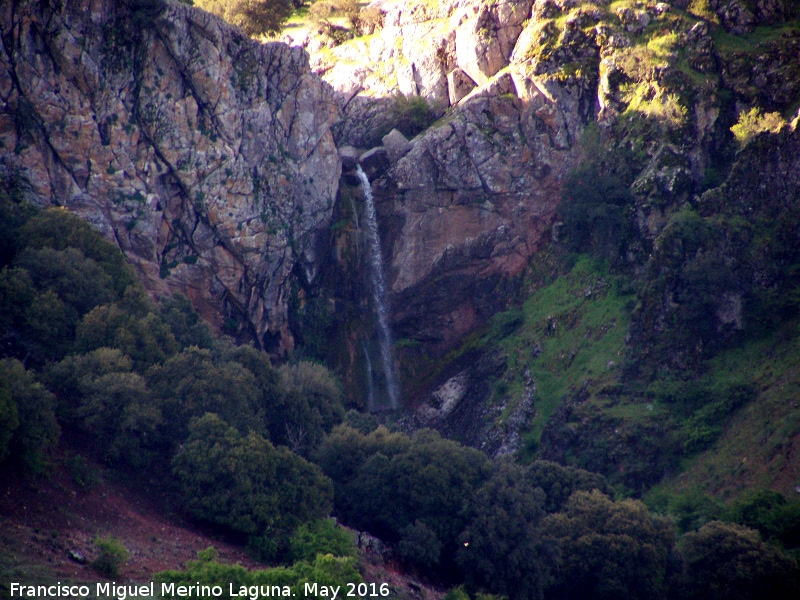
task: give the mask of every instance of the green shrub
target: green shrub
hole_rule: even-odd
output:
[[[60,429],[55,417],[54,404],[54,396],[35,380],[32,372],[26,370],[22,363],[13,359],[0,360],[0,461],[5,454],[8,460],[13,460],[28,471],[39,472],[44,469],[46,452],[57,443],[60,433]]]
[[[93,261],[111,278],[112,288],[119,298],[129,285],[136,285],[135,275],[121,251],[112,243],[105,239],[84,220],[62,208],[49,208],[38,213],[26,223],[21,232],[22,242],[31,249],[51,248],[58,251],[74,248],[82,253],[84,257]]]
[[[160,302],[158,309],[161,318],[168,326],[181,350],[194,346],[201,348],[212,348],[215,343],[209,326],[198,314],[187,297],[180,293],[176,293]]]
[[[532,485],[543,490],[546,496],[543,509],[549,514],[560,510],[574,492],[598,490],[608,496],[613,496],[611,488],[606,480],[602,475],[577,468],[558,464],[554,462],[543,460],[537,460],[527,467],[525,475]]]
[[[543,523],[543,536],[552,540],[560,546],[562,559],[557,566],[550,591],[554,597],[565,599],[591,598],[599,600],[620,598],[649,600],[667,597],[668,570],[674,545],[673,525],[667,520],[651,516],[641,502],[630,500],[615,502],[596,490],[591,492],[580,491],[573,494],[562,512],[547,516]]]
[[[323,443],[318,453],[318,460],[324,471],[334,482],[337,513],[344,521],[390,542],[406,539],[405,550],[419,558],[421,549],[430,558],[438,540],[442,545],[443,553],[440,574],[455,574],[454,551],[458,535],[463,531],[466,516],[463,509],[476,488],[491,474],[491,463],[486,456],[476,450],[463,447],[431,430],[419,430],[410,438],[398,433],[391,433],[382,425],[366,436],[347,426],[339,426]]]
[[[725,515],[726,519],[759,531],[765,539],[780,542],[786,549],[800,548],[800,501],[795,500],[791,502],[778,492],[770,490],[761,490],[733,504]]]
[[[121,570],[128,558],[128,551],[114,538],[109,538],[103,539],[98,536],[95,540],[95,544],[99,551],[99,556],[91,564],[92,568],[98,573],[103,576],[110,579],[116,578],[120,576]]]
[[[149,367],[162,364],[177,352],[177,343],[169,328],[157,314],[150,312],[140,315],[119,303],[96,306],[85,315],[76,328],[75,337],[75,350],[85,353],[102,348],[117,348],[134,360],[134,368],[140,372],[146,371]]]
[[[544,493],[534,487],[524,476],[524,469],[513,463],[497,461],[494,474],[470,498],[464,512],[467,516],[465,530],[460,534],[456,560],[468,583],[476,584],[509,598],[537,600],[542,597],[543,587],[550,578],[550,572],[554,562],[551,550],[540,535],[539,526],[543,515]]]
[[[719,519],[724,511],[721,503],[713,497],[693,490],[685,493],[676,493],[660,492],[650,495],[647,500],[648,507],[651,511],[661,514],[668,514],[674,521],[680,533],[696,530],[711,521]]]
[[[740,148],[746,146],[754,137],[763,132],[769,132],[776,133],[786,124],[786,120],[777,112],[768,113],[764,114],[759,108],[755,107],[748,112],[742,112],[739,117],[737,123],[730,128]]]
[[[189,427],[190,435],[172,460],[173,473],[183,496],[183,504],[188,513],[196,519],[218,525],[249,540],[251,548],[264,558],[274,558],[277,552],[286,549],[290,535],[301,523],[325,517],[330,512],[333,492],[331,482],[314,466],[283,448],[277,448],[254,432],[244,437],[214,414],[207,414],[201,418],[193,420]]]
[[[620,256],[634,232],[631,214],[633,198],[628,187],[617,177],[603,173],[598,165],[588,164],[569,173],[563,186],[562,195],[563,199],[558,209],[558,217],[563,223],[563,231],[567,244],[571,249],[581,252],[589,252],[596,256],[614,259]]]
[[[403,530],[401,539],[397,547],[397,553],[404,562],[413,566],[423,572],[431,572],[439,565],[442,548],[442,544],[435,533],[421,521],[417,520]]]
[[[758,600],[764,598],[787,600],[797,598],[800,593],[800,573],[796,562],[777,549],[766,544],[761,540],[757,531],[738,525],[714,521],[703,526],[696,532],[686,534],[681,541],[681,548],[685,563],[686,586],[681,597],[689,599],[718,600],[733,598],[744,600]]]
[[[378,418],[373,414],[364,412],[360,412],[354,409],[351,409],[346,412],[344,419],[344,423],[351,428],[356,430],[365,435],[370,433],[376,429],[380,424]]]
[[[129,294],[144,294],[119,249],[104,239],[85,222],[63,209],[52,208],[35,213],[31,218],[23,204],[15,205],[13,201],[1,198],[2,209],[0,216],[9,219],[0,232],[9,235],[11,246],[0,250],[14,260],[0,271],[0,337],[4,340],[5,354],[19,356],[38,368],[44,361],[62,358],[71,348],[76,326],[82,317],[99,304],[124,301]]]
[[[325,434],[330,432],[334,426],[342,422],[344,415],[341,390],[339,384],[329,371],[321,365],[306,360],[293,364],[285,364],[278,369],[281,379],[282,397],[279,405],[272,406],[266,416],[270,438],[276,444],[282,444],[294,451],[306,454],[317,447]]]
[[[407,137],[412,138],[428,128],[437,118],[436,110],[430,105],[426,99],[420,96],[406,96],[402,94],[396,94],[391,98],[390,109],[393,121],[393,128],[397,129]]]
[[[147,372],[147,384],[162,411],[169,428],[165,432],[170,438],[164,441],[174,446],[180,443],[188,436],[188,423],[195,418],[200,418],[207,413],[215,413],[223,420],[243,434],[251,430],[261,434],[266,434],[264,423],[266,407],[259,383],[251,371],[239,363],[217,360],[210,350],[190,347],[160,365],[154,367]]]
[[[5,377],[0,377],[0,463],[8,456],[10,442],[13,436],[14,431],[19,427],[18,413],[16,403],[12,400],[10,387]]]
[[[19,185],[15,179],[0,178],[0,268],[10,263],[21,244],[20,235],[20,229],[28,220],[38,212],[37,208],[30,203],[25,201]]]
[[[278,34],[294,10],[291,0],[196,0],[195,5],[205,10],[221,17],[230,23],[238,26],[248,35],[252,36],[266,34]]]
[[[738,299],[742,301],[751,268],[748,264],[753,247],[754,225],[742,219],[719,217],[703,218],[690,208],[675,213],[656,239],[639,294],[640,302],[634,314],[633,336],[650,337],[657,347],[650,353],[660,360],[669,360],[675,365],[685,366],[689,360],[710,355],[726,344],[745,326],[749,317],[747,303],[743,304],[740,317],[730,308],[731,317],[724,323],[719,315]],[[648,346],[648,341],[637,341],[634,345],[637,349]]]
[[[300,525],[291,538],[290,543],[290,556],[294,562],[300,561],[313,562],[318,554],[324,555],[329,554],[340,557],[354,557],[357,553],[352,533],[343,527],[338,525],[333,519],[322,519]]]
[[[338,589],[342,596],[348,592],[348,584],[359,585],[363,580],[357,569],[357,559],[350,557],[338,557],[331,555],[318,555],[309,561],[299,561],[290,566],[248,570],[239,564],[233,565],[224,564],[217,561],[217,553],[212,547],[198,553],[198,560],[188,562],[184,571],[164,571],[156,574],[154,580],[159,584],[163,583],[181,585],[221,585],[222,591],[221,600],[238,600],[248,595],[246,591],[250,586],[278,586],[283,593],[288,586],[290,596],[329,599],[327,592],[331,589]],[[307,595],[305,583],[318,584],[317,595]]]
[[[74,482],[80,487],[86,489],[91,489],[98,483],[99,479],[95,471],[81,454],[75,454],[67,461],[66,466],[67,471]]]

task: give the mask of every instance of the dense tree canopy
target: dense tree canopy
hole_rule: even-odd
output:
[[[276,448],[257,433],[242,435],[214,414],[208,414],[192,421],[188,438],[172,460],[173,471],[182,492],[186,509],[195,518],[220,525],[249,538],[251,545],[267,556],[273,556],[288,540],[290,534],[300,523],[326,516],[331,509],[333,492],[331,482],[313,465],[282,447]]]
[[[667,597],[671,562],[671,553],[675,535],[670,522],[650,515],[642,503],[631,500],[615,502],[597,490],[590,492],[579,491],[573,494],[562,512],[549,515],[543,522],[543,534],[559,545],[560,559],[550,591],[560,598],[634,599],[649,600]]]
[[[27,469],[38,470],[42,468],[46,451],[56,443],[60,434],[60,429],[55,417],[53,395],[40,383],[36,381],[32,373],[26,370],[21,362],[13,359],[0,360],[0,461],[8,457]]]
[[[549,580],[553,559],[553,549],[540,537],[539,524],[544,514],[545,494],[541,489],[533,487],[524,476],[523,469],[510,463],[501,462],[496,465],[494,474],[474,493],[466,513],[466,526],[459,538],[457,561],[468,582],[479,584],[495,592],[511,598],[542,598],[545,583]]]
[[[796,561],[784,555],[776,548],[762,542],[757,531],[735,524],[712,521],[695,532],[687,533],[681,542],[687,577],[683,597],[691,599],[698,598],[713,600],[733,599],[752,600],[767,598],[778,600],[796,598],[800,595],[800,579]]]

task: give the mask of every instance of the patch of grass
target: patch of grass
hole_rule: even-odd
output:
[[[697,17],[719,25],[720,21],[718,16],[712,9],[708,0],[692,0],[687,8],[687,12]]]
[[[523,376],[528,371],[536,386],[535,401],[536,412],[526,439],[531,446],[537,445],[545,424],[569,391],[581,387],[584,381],[602,382],[611,380],[623,356],[629,320],[628,315],[633,299],[632,294],[620,292],[617,278],[599,261],[581,256],[570,272],[534,293],[524,304],[521,310],[515,309],[496,315],[482,342],[487,345],[496,343],[508,357],[505,388],[513,397],[521,395],[524,385]]]
[[[650,494],[707,494],[722,499],[739,498],[749,490],[768,488],[792,495],[800,475],[800,463],[790,459],[790,448],[800,440],[800,339],[797,335],[798,324],[795,320],[766,338],[749,342],[721,354],[709,361],[707,373],[693,385],[720,388],[746,382],[752,389],[752,395],[747,403],[737,409],[724,421],[716,417],[711,422],[724,427],[708,449],[684,460],[684,468],[679,476],[655,488]],[[704,416],[695,414],[695,420]]]
[[[652,52],[655,57],[663,59],[669,58],[680,49],[680,39],[676,32],[672,31],[663,34],[654,36],[649,39],[647,43],[647,48]]]
[[[716,49],[721,55],[726,56],[737,54],[751,54],[761,49],[769,43],[780,40],[787,34],[800,32],[800,21],[791,21],[778,25],[763,25],[756,27],[754,31],[748,34],[736,35],[729,33],[720,27],[714,28],[711,33]]]
[[[638,85],[628,93],[629,102],[626,112],[631,115],[635,114],[656,122],[663,127],[674,129],[680,128],[686,124],[688,109],[683,104],[680,97],[676,94],[663,92],[650,95],[646,86]]]
[[[625,8],[633,8],[638,2],[638,0],[616,0],[608,6],[608,10],[613,13]]]

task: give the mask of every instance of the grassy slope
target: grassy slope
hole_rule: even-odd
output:
[[[529,447],[537,446],[545,424],[567,393],[580,387],[588,380],[599,386],[614,379],[614,366],[619,364],[624,351],[624,342],[628,324],[628,314],[633,297],[620,291],[621,279],[612,275],[599,263],[584,257],[577,262],[570,272],[534,293],[523,305],[520,325],[516,332],[499,340],[499,345],[509,357],[509,369],[506,375],[512,394],[516,396],[522,391],[524,373],[527,368],[536,386],[535,404],[536,412],[526,439]],[[495,331],[502,330],[502,323],[510,318],[508,312],[495,319]]]
[[[651,490],[650,495],[704,493],[728,500],[738,498],[752,489],[769,488],[789,495],[800,482],[800,343],[797,323],[789,323],[765,338],[751,341],[723,352],[708,362],[703,373],[685,381],[665,380],[618,382],[625,359],[629,314],[637,298],[623,277],[611,273],[601,262],[581,256],[569,271],[533,292],[519,308],[497,314],[483,334],[468,341],[462,349],[499,348],[507,358],[508,369],[494,385],[493,402],[509,400],[501,420],[512,411],[530,379],[535,383],[534,414],[524,438],[527,444],[522,459],[535,458],[544,426],[564,400],[583,387],[588,397],[579,410],[596,422],[615,423],[622,433],[662,429],[665,447],[674,449],[675,474]],[[592,441],[601,447],[619,442],[600,438]],[[744,389],[742,402],[737,402],[731,390]],[[601,427],[589,435],[606,436]],[[593,468],[577,459],[578,466]]]
[[[723,353],[712,361],[706,379],[713,382],[734,379],[744,380],[754,386],[756,392],[753,398],[728,418],[718,438],[709,449],[684,460],[682,473],[653,491],[654,495],[662,492],[684,493],[699,491],[726,499],[737,498],[752,489],[770,488],[785,494],[793,494],[800,483],[800,339],[797,335],[798,323],[790,323],[767,338],[751,342]]]

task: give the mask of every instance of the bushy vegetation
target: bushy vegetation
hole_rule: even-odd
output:
[[[688,581],[693,585],[684,585],[682,597],[720,599],[733,597],[745,599],[770,598],[789,598],[797,595],[800,588],[797,563],[785,555],[777,548],[764,543],[756,531],[734,524],[712,521],[696,531],[686,534],[680,543]]]
[[[118,540],[111,538],[104,539],[99,537],[95,539],[95,545],[99,551],[99,555],[91,564],[92,568],[98,573],[104,577],[111,579],[121,576],[121,570],[128,558],[128,553]]]
[[[600,165],[596,163],[590,163],[571,172],[567,178],[562,189],[563,200],[558,209],[558,217],[563,223],[563,233],[567,244],[577,252],[590,252],[615,260],[624,255],[625,247],[633,235],[632,202],[633,198],[628,186],[617,177],[602,172]]]
[[[316,556],[320,554],[324,555],[329,554],[340,557],[355,557],[357,553],[353,538],[353,534],[348,530],[340,526],[332,519],[321,519],[312,521],[300,525],[290,539],[290,555],[295,562],[300,561],[312,562]]]
[[[406,96],[399,93],[391,97],[389,110],[392,116],[392,128],[396,128],[408,138],[412,138],[426,129],[438,118],[437,112],[426,99],[420,96]]]
[[[574,493],[562,512],[548,516],[543,525],[545,535],[559,540],[564,559],[558,565],[552,591],[556,597],[577,599],[586,597],[610,599],[623,597],[643,599],[668,597],[669,579],[675,567],[672,554],[676,536],[669,520],[651,516],[643,504],[632,500],[614,502],[598,491]]]
[[[188,438],[172,459],[173,472],[184,499],[184,505],[189,514],[199,520],[216,524],[246,537],[249,544],[265,558],[273,558],[286,549],[289,537],[299,524],[324,517],[331,511],[332,484],[318,469],[284,447],[276,447],[253,431],[244,437],[213,413],[191,421]]]
[[[640,278],[639,291],[640,305],[634,315],[634,340],[638,347],[675,366],[688,364],[688,360],[712,356],[731,343],[765,335],[798,314],[797,274],[800,257],[796,250],[798,215],[796,194],[768,191],[756,203],[750,194],[744,194],[736,188],[746,184],[741,178],[750,177],[757,166],[758,148],[753,148],[753,154],[746,157],[741,170],[734,169],[732,185],[707,191],[697,209],[689,208],[674,212],[654,241],[651,255]]]
[[[62,358],[71,347],[79,324],[84,317],[97,306],[122,301],[125,290],[133,283],[133,274],[116,248],[96,234],[85,222],[61,209],[51,208],[32,215],[22,202],[10,197],[2,201],[11,222],[30,216],[21,226],[9,231],[5,257],[7,261],[0,273],[0,333],[7,354],[25,358],[34,365]]]
[[[763,132],[777,132],[787,123],[778,112],[764,113],[756,107],[747,112],[742,111],[736,124],[730,128],[740,147],[746,146],[753,137]]]
[[[384,14],[379,6],[365,6],[356,0],[314,0],[304,15],[298,13],[298,19],[302,18],[321,38],[330,47],[336,46],[356,37],[370,35],[383,26]]]
[[[359,5],[358,0],[317,0],[311,6],[308,12],[308,16],[312,24],[320,30],[328,33],[332,33],[336,26],[332,23],[332,18],[347,19],[352,29],[358,26]]]
[[[316,467],[287,448],[309,454],[344,416],[340,389],[330,373],[321,366],[306,362],[275,368],[263,352],[215,339],[184,296],[176,295],[155,306],[134,277],[122,254],[81,220],[62,209],[34,210],[8,190],[0,199],[0,211],[6,216],[0,278],[0,341],[0,462],[41,473],[61,431],[81,435],[89,450],[111,466],[145,472],[154,469],[174,474],[165,484],[182,493],[184,510],[191,516],[249,540],[254,551],[267,558],[287,549],[291,533],[302,523],[328,516],[332,498],[331,483]],[[104,559],[97,567],[110,574],[114,564]],[[112,547],[104,541],[101,554],[113,558]]]
[[[194,0],[194,4],[202,9],[220,16],[231,24],[239,26],[246,34],[252,36],[266,34],[275,34],[280,32],[283,26],[296,8],[291,0]]]
[[[580,488],[582,483],[606,485],[599,479],[589,475],[580,483],[577,471],[549,464],[527,470],[509,462],[494,463],[478,451],[465,448],[428,430],[419,431],[410,438],[381,427],[366,435],[342,425],[320,447],[319,460],[324,472],[333,479],[336,513],[347,522],[397,544],[398,556],[420,573],[445,577],[452,582],[460,581],[514,597],[537,597],[547,579],[553,556],[540,538],[538,526],[545,512],[547,494],[541,486],[553,491],[551,506],[557,505],[566,488]]]
[[[181,585],[219,585],[222,589],[222,595],[216,597],[228,600],[247,595],[241,592],[241,587],[267,586],[272,595],[283,595],[288,587],[289,594],[300,597],[329,597],[328,587],[339,588],[339,593],[347,593],[349,584],[356,585],[364,581],[357,569],[356,560],[348,555],[318,554],[310,560],[299,560],[290,566],[266,569],[248,570],[244,566],[223,564],[217,561],[217,554],[213,547],[198,553],[198,561],[190,561],[183,571],[164,571],[156,574],[154,579],[159,585],[163,583]],[[317,596],[307,596],[305,584],[317,584]],[[277,590],[270,586],[278,586]]]
[[[43,470],[47,450],[54,446],[60,436],[60,429],[56,421],[54,407],[54,397],[41,383],[37,382],[33,374],[25,369],[22,363],[15,359],[0,360],[0,461],[9,460],[26,470],[39,471]]]
[[[515,598],[667,598],[690,589],[707,589],[694,554],[698,532],[680,538],[672,520],[651,513],[641,501],[615,500],[606,480],[596,474],[539,460],[526,467],[507,461],[491,461],[477,451],[467,449],[423,429],[410,438],[380,427],[367,435],[342,425],[321,445],[318,458],[324,471],[333,479],[336,512],[346,522],[394,542],[397,556],[415,571],[466,587],[454,595],[480,590]],[[763,578],[780,598],[790,598],[798,589],[800,572],[795,561],[777,546],[766,546],[756,530],[743,526],[723,525],[741,533],[721,540],[716,552],[733,563],[750,561],[754,546],[762,556],[745,576],[751,583]],[[742,514],[773,515],[755,518],[758,523],[783,523],[783,537],[796,530],[795,513],[783,508],[785,500],[758,497],[753,504],[733,505],[725,518],[732,522]],[[734,566],[727,584],[735,580]],[[752,546],[740,543],[742,535]],[[760,506],[772,507],[760,513]]]

